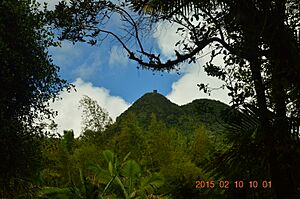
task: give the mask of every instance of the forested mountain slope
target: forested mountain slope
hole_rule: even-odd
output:
[[[152,114],[154,114],[158,121],[162,121],[164,123],[169,127],[175,127],[188,132],[192,131],[194,129],[191,129],[197,122],[198,126],[202,124],[212,131],[219,131],[223,124],[222,118],[222,114],[230,107],[227,105],[219,101],[207,99],[197,99],[187,104],[180,106],[174,103],[173,103],[164,96],[156,92],[152,92],[145,94],[140,98],[130,107],[123,113],[118,117],[116,121],[116,125],[120,124],[127,117],[129,113],[133,113],[137,118],[142,125],[146,128],[150,123],[150,119]]]

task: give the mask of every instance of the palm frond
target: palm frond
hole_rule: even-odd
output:
[[[208,164],[205,170],[208,171],[212,171],[216,178],[220,178],[225,176],[229,178],[235,179],[241,177],[263,177],[267,178],[269,174],[266,162],[266,155],[267,151],[264,143],[262,135],[264,135],[255,109],[246,105],[245,107],[237,109],[235,108],[227,112],[226,117],[223,117],[227,124],[226,128],[227,132],[226,134],[228,141],[231,145],[229,149],[218,154],[212,164]],[[235,176],[238,172],[241,176]]]
[[[203,1],[195,0],[190,1],[188,0],[177,0],[173,1],[167,0],[152,0],[144,1],[135,0],[131,1],[132,8],[133,8],[135,12],[151,14],[151,15],[162,16],[168,18],[178,14],[182,14],[187,15],[192,12],[194,13],[198,13],[199,12],[199,8],[205,6],[207,9],[211,6],[215,6],[217,2],[216,0],[201,0]]]
[[[121,173],[125,178],[125,182],[127,182],[128,186],[128,193],[131,193],[133,189],[134,186],[139,179],[139,177],[141,173],[141,167],[136,163],[137,162],[133,160],[130,160],[126,161],[122,169],[122,173]]]
[[[146,193],[146,195],[153,194],[155,190],[162,186],[164,183],[164,179],[160,174],[156,173],[155,173],[151,175],[146,177],[141,180],[141,186],[140,190]]]
[[[93,163],[90,163],[88,167],[89,170],[94,174],[93,181],[94,184],[106,184],[110,182],[108,181],[110,181],[112,177],[111,173],[107,170],[102,168],[97,164]]]
[[[133,179],[137,177],[141,172],[141,168],[138,163],[135,163],[137,162],[133,160],[130,160],[126,161],[122,169],[122,175],[128,178],[132,178]]]
[[[104,152],[103,150],[103,155],[105,159],[108,163],[111,162],[115,162],[115,156],[113,152],[109,150],[105,150]]]

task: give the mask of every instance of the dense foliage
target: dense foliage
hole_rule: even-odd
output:
[[[1,197],[6,198],[159,198],[198,198],[202,196],[210,198],[299,198],[300,177],[299,144],[299,59],[299,2],[294,0],[276,1],[233,0],[173,1],[125,1],[120,4],[115,4],[109,1],[85,0],[71,0],[69,4],[63,1],[52,11],[39,11],[31,1],[13,0],[0,2],[0,63],[1,67],[0,78],[1,89],[0,100],[0,158],[3,163],[0,167]],[[86,98],[81,101],[86,109],[84,132],[80,138],[74,138],[73,131],[65,131],[62,137],[41,136],[42,127],[35,123],[38,118],[53,116],[46,103],[51,99],[55,99],[57,93],[68,85],[57,76],[58,68],[52,64],[47,52],[47,47],[58,44],[52,41],[53,33],[47,28],[56,28],[55,33],[59,33],[58,39],[66,39],[76,42],[87,42],[93,45],[109,35],[116,39],[128,53],[129,58],[135,61],[143,68],[154,70],[179,70],[179,65],[184,62],[194,63],[201,52],[207,47],[211,48],[211,59],[204,67],[207,74],[221,79],[230,92],[234,110],[219,111],[225,108],[223,104],[204,100],[197,100],[190,104],[180,107],[170,102],[158,94],[147,94],[112,124],[107,114],[92,99]],[[169,59],[145,50],[139,33],[161,21],[168,21],[179,25],[177,32],[183,36],[176,44],[175,55]],[[103,28],[113,14],[118,14],[128,28],[126,32],[127,38]],[[242,180],[246,183],[250,180],[267,181],[266,188],[235,188],[237,180]],[[228,189],[213,187],[211,179],[218,183],[222,179],[231,185]],[[224,65],[215,65],[214,59],[220,56],[224,58]],[[206,92],[210,92],[210,88],[201,82],[198,87]],[[204,188],[196,188],[198,179],[204,181]],[[136,41],[137,47],[130,48],[132,40]]]
[[[222,194],[220,190],[216,190],[211,193],[207,190],[195,189],[195,182],[200,179],[209,180],[209,173],[203,171],[204,167],[213,157],[216,151],[224,150],[225,142],[220,140],[215,141],[218,136],[207,129],[210,123],[206,123],[199,121],[195,123],[185,123],[198,118],[185,115],[185,120],[180,123],[179,120],[170,125],[165,121],[157,118],[167,114],[173,118],[182,116],[177,114],[170,114],[168,107],[180,107],[172,103],[160,94],[154,93],[147,93],[136,102],[111,125],[107,129],[100,131],[94,131],[93,139],[86,138],[91,134],[83,134],[78,139],[74,138],[72,131],[65,131],[63,138],[49,138],[45,139],[44,155],[48,160],[42,173],[42,188],[39,193],[40,197],[51,198],[63,197],[94,198],[192,198],[198,197],[201,192],[214,195]],[[191,129],[187,132],[182,130],[185,125]],[[206,104],[217,103],[214,101],[206,100]],[[152,108],[155,104],[159,113]],[[198,109],[192,109],[190,104],[190,112]],[[160,105],[158,101],[164,101]],[[217,112],[222,110],[213,110]]]
[[[158,1],[154,0],[140,1],[134,0],[122,1],[116,4],[109,1],[86,0],[84,1],[73,1],[68,5],[62,2],[54,12],[50,13],[50,24],[61,30],[61,39],[67,39],[74,42],[81,41],[87,41],[92,44],[102,40],[104,36],[110,36],[118,41],[128,54],[129,59],[133,60],[143,68],[158,71],[178,70],[181,63],[186,62],[191,63],[196,61],[204,50],[210,49],[211,58],[203,67],[207,74],[222,80],[229,91],[233,106],[238,109],[243,106],[243,112],[248,115],[248,108],[258,120],[254,129],[257,133],[238,133],[246,139],[253,139],[253,153],[248,153],[246,145],[236,142],[231,150],[238,149],[240,153],[255,159],[258,151],[262,154],[261,160],[264,164],[261,168],[273,181],[273,187],[278,198],[295,198],[300,197],[298,176],[300,165],[298,161],[299,157],[300,95],[300,86],[299,82],[300,66],[299,34],[300,26],[300,5],[298,0],[269,0],[265,1],[247,0],[196,0],[192,1],[182,0],[171,1],[167,0]],[[181,37],[174,47],[174,55],[169,57],[147,50],[142,40],[144,32],[158,23],[166,21],[179,26],[176,32]],[[125,35],[106,29],[105,25],[113,14],[118,14],[126,26]],[[213,89],[203,82],[198,84],[200,90],[208,93]],[[229,164],[239,162],[240,156],[229,156],[226,160]],[[215,63],[216,58],[223,58],[224,64]],[[136,44],[133,48],[132,43]]]
[[[29,1],[22,1],[14,0],[10,1],[0,1],[0,64],[1,68],[0,73],[0,141],[0,198],[32,197],[31,193],[33,184],[37,177],[42,163],[42,157],[40,145],[40,139],[42,135],[42,127],[36,123],[40,118],[51,118],[53,113],[49,110],[47,103],[51,100],[54,100],[58,92],[68,87],[67,83],[59,78],[58,73],[58,67],[52,64],[51,60],[47,52],[47,47],[55,44],[52,40],[51,34],[44,26],[44,14],[36,9],[38,8]]]
[[[83,119],[82,123],[83,127],[83,131],[91,130],[94,131],[104,131],[108,125],[109,126],[112,122],[112,119],[111,119],[106,111],[101,107],[100,107],[96,101],[87,96],[85,96],[79,101],[80,105],[79,107],[83,109],[83,113],[82,118]]]

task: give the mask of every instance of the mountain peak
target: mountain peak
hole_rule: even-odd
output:
[[[134,103],[134,104],[140,101],[147,100],[153,101],[154,100],[167,100],[169,101],[165,96],[157,92],[157,90],[153,90],[153,92],[150,92],[146,93],[135,102]]]
[[[227,105],[215,100],[205,99],[197,99],[192,102],[185,105],[180,106],[172,102],[163,95],[157,92],[157,90],[153,90],[153,92],[146,93],[136,101],[124,112],[117,118],[117,123],[122,121],[130,112],[136,115],[141,124],[145,127],[149,126],[150,119],[152,114],[155,114],[158,121],[162,121],[168,126],[172,127],[176,126],[180,126],[184,118],[191,117],[195,122],[200,123],[205,123],[209,122],[215,123],[217,119],[215,118],[219,118],[222,111],[229,106]]]
[[[160,112],[168,113],[172,113],[180,111],[180,107],[177,105],[173,103],[163,95],[154,90],[153,92],[149,92],[145,94],[135,102],[134,103],[128,110],[130,111],[137,112],[142,112],[147,111],[145,112],[162,113]]]
[[[182,114],[183,113],[179,106],[173,103],[163,95],[157,92],[157,90],[152,91],[154,92],[150,92],[146,93],[136,101],[123,113],[116,119],[119,120],[130,112],[134,113],[136,115],[147,125],[147,121],[149,120],[151,114],[155,114],[158,120],[163,120],[165,121],[167,116],[169,117],[166,122],[170,122],[172,123],[173,118],[178,116]]]

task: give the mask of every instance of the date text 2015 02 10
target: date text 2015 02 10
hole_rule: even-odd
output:
[[[217,188],[225,189],[232,188],[232,187],[235,188],[239,189],[246,188],[256,189],[257,188],[266,188],[264,189],[272,188],[272,181],[270,180],[265,180],[261,181],[255,180],[246,181],[242,180],[237,180],[233,182],[229,182],[228,180],[221,180],[217,181],[211,180],[206,181],[204,180],[197,180],[196,183],[195,188],[199,189],[210,188],[210,189]]]

